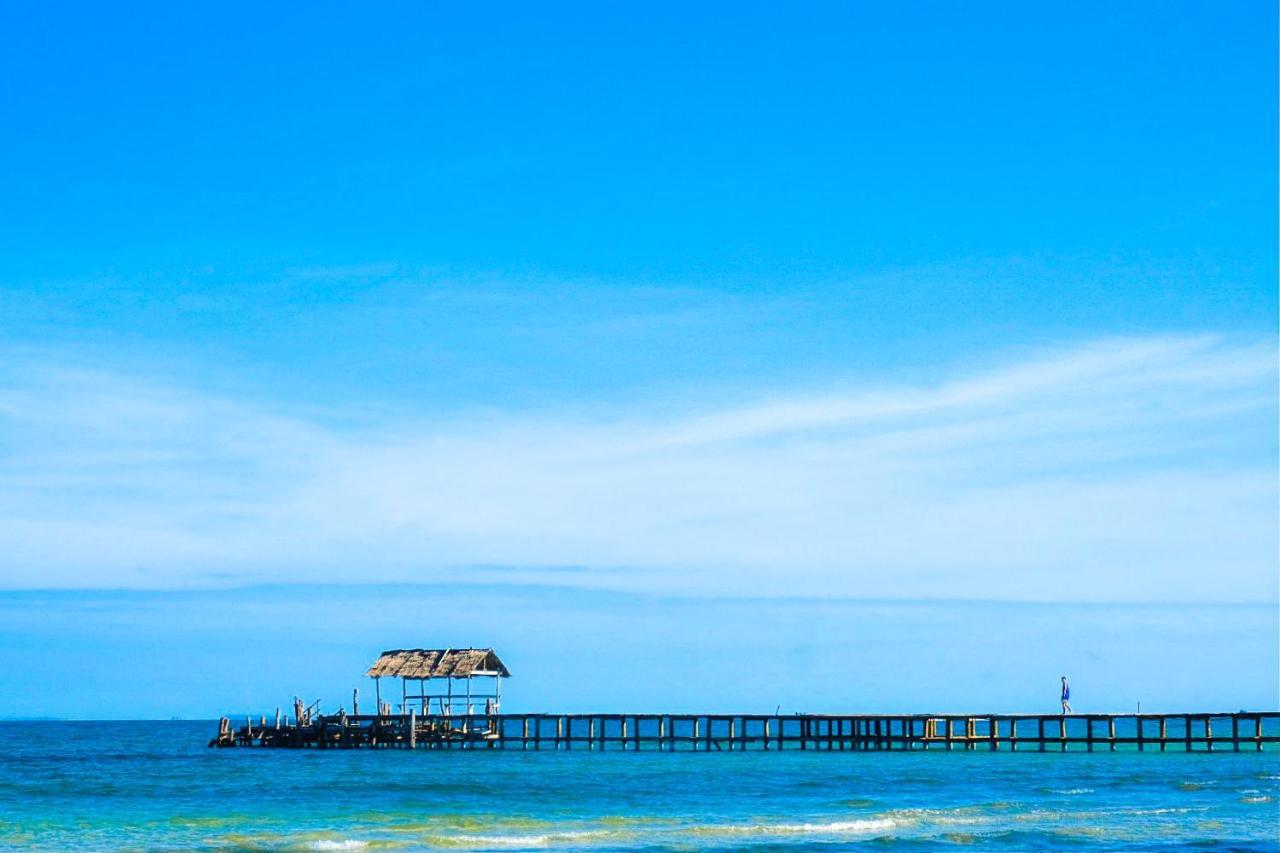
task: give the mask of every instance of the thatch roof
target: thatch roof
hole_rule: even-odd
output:
[[[476,674],[509,677],[510,673],[492,649],[470,649],[413,649],[384,651],[366,674],[371,677],[438,678],[447,677],[466,678]]]

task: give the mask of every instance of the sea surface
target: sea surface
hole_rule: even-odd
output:
[[[207,749],[217,723],[210,722],[0,722],[0,849],[85,850],[339,850],[388,849],[773,850],[865,848],[872,850],[1280,850],[1280,752],[1177,753],[895,752],[588,752]]]

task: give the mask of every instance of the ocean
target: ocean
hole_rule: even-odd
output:
[[[1026,752],[586,752],[207,749],[216,722],[0,722],[0,849],[75,850],[513,850],[559,848],[590,850],[778,850],[863,848],[894,850],[1280,850],[1280,753],[1099,752],[1062,754]]]

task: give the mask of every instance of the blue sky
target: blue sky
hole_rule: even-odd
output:
[[[909,622],[927,641],[967,641],[984,628],[962,602],[999,602],[1031,626],[1042,602],[1079,603],[1051,621],[1087,627],[1113,603],[1169,608],[1158,635],[1178,646],[1277,601],[1276,13],[1273,4],[1078,4],[1069,11],[1014,4],[647,5],[643,7],[385,4],[377,8],[136,5],[125,11],[53,3],[0,9],[0,589],[93,642],[111,628],[78,615],[82,595],[104,595],[130,612],[154,595],[246,596],[266,583],[279,614],[355,583],[386,584],[345,653],[361,661],[382,644],[398,589],[417,588],[426,614],[455,606],[429,591],[456,578],[537,600],[547,589],[604,620],[581,618],[585,637],[605,635],[615,596],[640,596],[674,649],[738,636],[733,618],[688,628],[678,601],[774,600],[819,609],[823,598],[951,602],[954,612]],[[1259,632],[1230,634],[1225,671],[1275,705],[1275,623],[1260,616]],[[146,636],[181,635],[184,609],[158,605],[116,655],[146,655]],[[1210,705],[1222,692],[1208,659],[1182,674]],[[984,682],[994,702],[1024,702],[1023,681],[996,673]],[[510,634],[546,632],[532,607],[509,606]],[[1083,648],[1054,647],[1052,669],[1093,667]],[[96,705],[129,716],[128,697],[104,683]],[[244,614],[222,625],[230,644],[259,624]],[[212,669],[202,683],[237,690],[237,671]],[[666,663],[652,654],[627,664],[656,680]],[[22,620],[5,642],[34,645],[38,627]],[[531,698],[582,704],[578,687]],[[25,699],[0,714],[57,710]],[[851,649],[881,627],[840,634]],[[5,664],[0,685],[18,683],[21,667]]]

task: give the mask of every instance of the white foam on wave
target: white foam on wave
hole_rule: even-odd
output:
[[[354,839],[346,839],[342,840],[318,840],[310,842],[306,845],[306,849],[321,851],[358,850],[364,849],[369,847],[369,843],[365,841]]]
[[[1081,795],[1094,793],[1094,789],[1088,788],[1071,788],[1067,789],[1051,789],[1052,793],[1064,795]]]
[[[909,808],[894,810],[889,813],[900,823],[904,821],[912,824],[921,822],[932,824],[955,825],[971,825],[989,822],[993,818],[990,813],[981,813],[977,807],[961,807],[949,809]]]
[[[866,832],[892,828],[897,825],[894,820],[886,818],[879,818],[819,823],[783,824],[776,825],[776,829],[782,832],[791,832],[804,834],[811,833],[835,833]]]
[[[705,826],[697,827],[694,831],[700,834],[718,834],[806,835],[811,834],[850,834],[874,832],[889,829],[897,826],[897,822],[888,818],[874,818],[816,823],[745,824],[741,825]]]
[[[453,835],[443,839],[448,845],[489,847],[535,848],[564,843],[584,840],[609,834],[606,830],[584,830],[582,831],[559,831],[542,834],[514,835]]]

